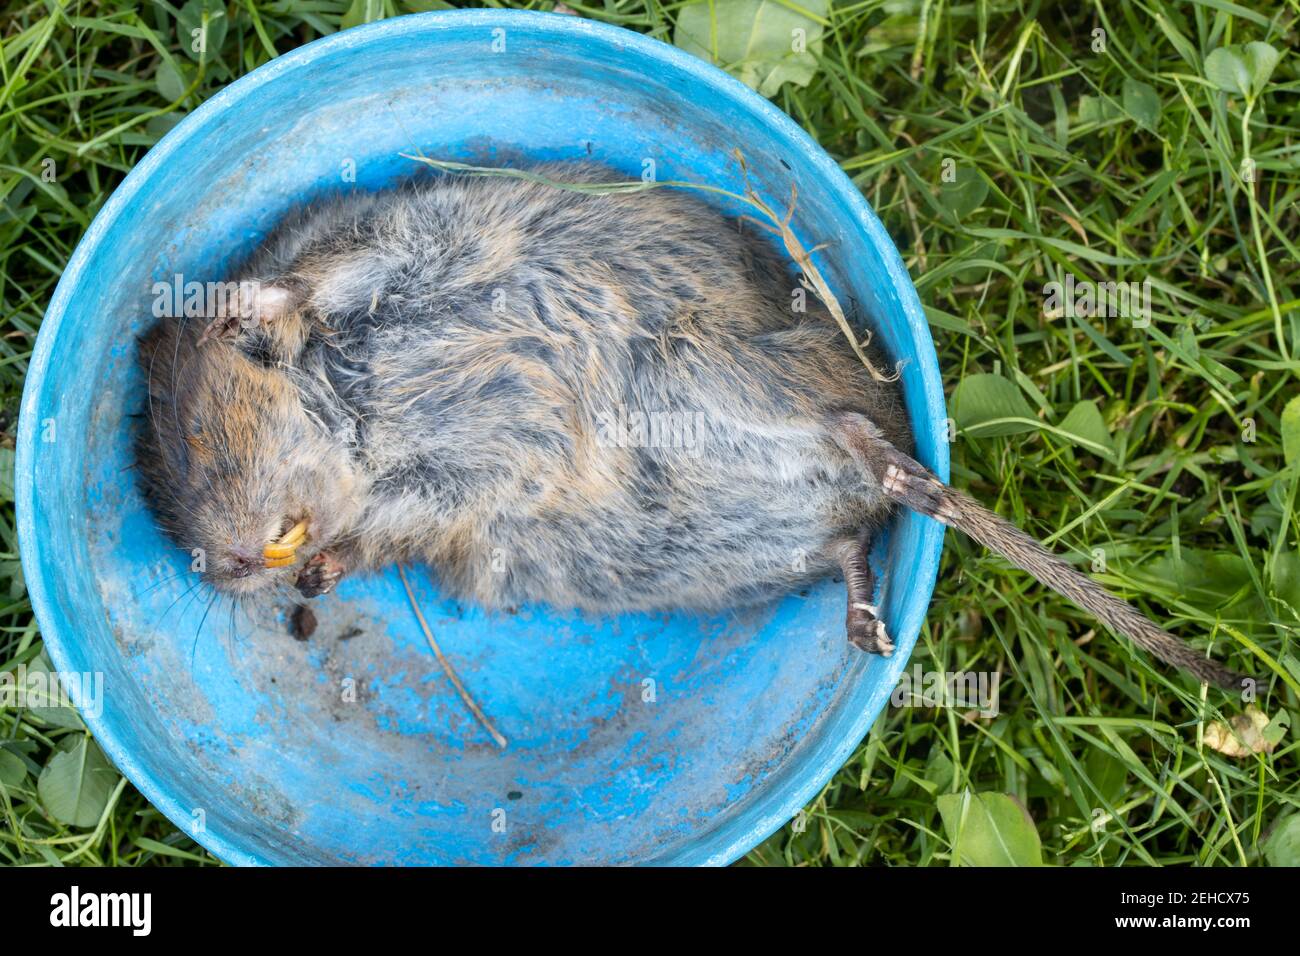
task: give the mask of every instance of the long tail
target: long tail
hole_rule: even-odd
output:
[[[866,470],[879,480],[886,495],[899,503],[961,531],[985,547],[997,553],[1097,617],[1114,632],[1127,636],[1138,646],[1170,665],[1184,669],[1200,679],[1227,689],[1239,689],[1243,678],[1212,659],[1206,658],[1188,644],[1154,624],[1136,608],[1113,595],[1042,546],[1038,541],[962,492],[945,485],[933,473],[888,442],[877,427],[862,415],[847,413],[837,418],[831,429],[835,440]]]

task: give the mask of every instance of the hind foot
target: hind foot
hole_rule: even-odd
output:
[[[851,603],[848,609],[846,625],[848,639],[851,644],[859,649],[869,653],[876,653],[889,658],[895,649],[892,639],[888,634],[884,623],[876,617],[878,610],[875,606],[859,603]]]
[[[917,474],[916,470],[904,465],[890,463],[885,468],[881,481],[882,488],[886,495],[914,510],[932,517],[948,525],[953,525],[958,517],[950,488],[926,473]]]
[[[830,431],[832,438],[866,471],[880,482],[882,491],[888,498],[922,514],[930,516],[950,526],[955,526],[964,504],[963,497],[941,481],[929,470],[886,440],[878,427],[864,416],[856,413],[845,413],[834,418]]]
[[[874,577],[867,558],[870,542],[870,529],[865,529],[857,535],[840,539],[832,544],[831,552],[841,567],[846,585],[847,597],[846,629],[848,641],[854,646],[866,652],[890,656],[895,647],[882,621],[878,620],[878,608],[871,603],[874,589]]]

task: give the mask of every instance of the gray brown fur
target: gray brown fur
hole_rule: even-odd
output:
[[[142,341],[151,399],[138,453],[144,489],[166,530],[185,547],[206,550],[209,582],[227,592],[246,593],[293,582],[307,596],[329,590],[340,576],[413,559],[430,563],[450,593],[496,609],[534,601],[598,611],[726,608],[768,599],[840,569],[849,589],[847,628],[856,646],[887,653],[893,648],[870,603],[873,584],[865,555],[871,532],[894,506],[864,433],[905,457],[912,444],[900,393],[867,374],[824,309],[809,298],[806,313],[790,308],[797,279],[766,244],[680,191],[587,195],[518,180],[442,177],[383,193],[345,196],[309,207],[285,223],[239,276],[267,288],[251,328],[165,320]],[[1185,648],[1175,656],[1115,600],[981,508],[958,526],[1098,614],[1158,655],[1203,676],[1209,664]],[[704,426],[688,445],[622,443],[607,427],[623,413],[674,413]],[[311,525],[300,568],[249,568],[262,547],[303,516]],[[540,168],[555,179],[598,181],[609,174],[590,167]]]
[[[534,601],[598,611],[731,607],[777,596],[839,568],[838,546],[880,520],[888,507],[875,482],[838,449],[824,427],[828,408],[850,408],[869,414],[901,445],[911,440],[897,387],[872,380],[820,306],[791,311],[795,278],[768,247],[682,192],[589,196],[518,181],[443,177],[387,194],[349,196],[305,210],[273,236],[242,276],[293,292],[292,307],[255,326],[199,344],[203,322],[163,322],[144,343],[154,408],[139,454],[149,496],[178,541],[208,550],[212,583],[241,592],[288,575],[282,570],[233,579],[227,551],[256,552],[291,518],[309,514],[313,549],[328,550],[332,568],[359,572],[404,560],[429,561],[452,593],[493,608]],[[620,411],[699,415],[704,427],[694,447],[627,447],[601,440]],[[559,167],[552,176],[597,178],[596,170]],[[316,562],[306,574],[314,590],[324,586]],[[259,394],[256,402],[239,398],[243,381]]]

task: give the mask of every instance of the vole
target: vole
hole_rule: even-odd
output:
[[[797,279],[767,242],[682,190],[589,194],[518,179],[437,175],[382,192],[344,195],[310,204],[281,224],[234,278],[253,291],[237,321],[163,319],[140,340],[149,400],[136,450],[143,491],[163,528],[185,549],[203,549],[207,582],[237,596],[292,585],[308,598],[331,590],[342,576],[409,560],[429,563],[448,592],[493,609],[534,601],[598,612],[724,609],[766,600],[838,571],[847,586],[847,640],[864,651],[888,655],[894,647],[873,603],[874,580],[866,555],[873,534],[899,504],[963,531],[1074,601],[1160,659],[1224,687],[1238,680],[968,496],[945,485],[911,457],[912,437],[898,384],[869,374],[823,306],[810,297],[803,312],[792,309]],[[560,181],[608,182],[608,170],[564,164],[535,170]]]

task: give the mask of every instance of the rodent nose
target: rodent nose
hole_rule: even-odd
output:
[[[238,578],[243,578],[252,574],[258,566],[257,561],[245,553],[232,553],[230,558],[231,566],[231,576]]]

